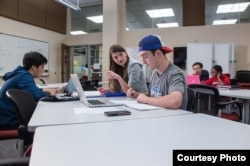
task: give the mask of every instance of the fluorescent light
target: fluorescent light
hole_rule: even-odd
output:
[[[215,20],[213,21],[213,25],[227,24],[235,24],[237,21],[237,19],[232,19],[228,20]]]
[[[158,28],[172,27],[178,27],[179,26],[177,22],[175,23],[162,23],[156,24]]]
[[[129,29],[130,31],[130,29],[126,27],[127,32]]]
[[[240,12],[244,12],[248,6],[249,6],[250,2],[245,2],[247,3],[237,3],[233,4],[221,5],[218,6],[216,13],[225,13]]]
[[[88,17],[86,18],[96,23],[103,23],[103,15],[99,15],[101,16],[96,16]]]
[[[146,10],[146,12],[149,16],[151,18],[166,17],[174,16],[174,12],[173,12],[172,8],[167,8],[169,9],[164,9],[150,10]]]
[[[60,3],[66,6],[71,8],[72,9],[77,10],[81,10],[81,9],[78,5],[78,0],[77,1],[77,5],[74,4],[66,0],[55,0],[55,1]]]
[[[71,31],[70,34],[75,35],[88,34],[86,32],[82,31]]]

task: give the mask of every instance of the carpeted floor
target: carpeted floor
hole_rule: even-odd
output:
[[[6,140],[0,140],[0,159],[9,158],[17,157],[16,142],[18,141],[15,139],[10,139]]]

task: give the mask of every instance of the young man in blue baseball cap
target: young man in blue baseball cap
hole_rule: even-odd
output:
[[[160,37],[156,35],[148,35],[142,39],[139,43],[139,48],[140,54],[143,60],[143,63],[147,65],[149,69],[154,70],[151,77],[149,92],[148,94],[136,92],[130,88],[127,92],[127,95],[133,97],[137,98],[137,102],[144,103],[161,107],[173,109],[186,109],[187,103],[187,87],[185,78],[183,73],[180,68],[176,66],[167,59],[166,54],[174,51],[170,48],[165,46]]]

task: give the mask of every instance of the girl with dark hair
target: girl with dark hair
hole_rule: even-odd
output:
[[[209,79],[203,82],[202,84],[215,86],[219,85],[223,86],[224,85],[230,85],[230,78],[229,74],[222,74],[222,67],[219,65],[214,65],[211,70],[211,75],[213,76]]]

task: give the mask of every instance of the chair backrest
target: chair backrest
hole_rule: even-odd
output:
[[[193,108],[196,96],[196,91],[195,90],[188,87],[187,89],[188,95],[188,101],[186,110],[194,112],[194,106]]]
[[[84,91],[92,91],[97,89],[95,88],[99,86],[98,85],[99,80],[88,80],[84,81],[80,81],[81,84]]]
[[[10,100],[11,100],[15,107],[17,112],[17,114],[20,120],[21,125],[23,125],[27,126],[28,123],[35,109],[37,104],[35,100],[31,94],[27,91],[18,89],[11,89],[7,91],[6,94]]]
[[[215,87],[206,85],[198,84],[190,84],[188,87],[195,90],[197,96],[194,103],[194,111],[197,112],[204,113],[212,115],[217,115],[219,110],[219,108],[217,104],[219,102],[220,98],[218,89]]]
[[[236,78],[239,84],[240,83],[250,83],[250,71],[248,70],[238,70],[236,73]]]

